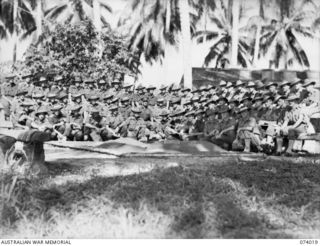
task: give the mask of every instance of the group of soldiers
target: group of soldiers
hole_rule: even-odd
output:
[[[320,103],[320,91],[316,81],[306,79],[302,80],[297,78],[289,81],[273,82],[250,81],[246,82],[239,80],[235,82],[220,81],[218,85],[203,85],[193,90],[176,85],[156,87],[152,85],[147,86],[132,84],[124,84],[118,79],[108,83],[104,80],[83,79],[79,77],[65,78],[59,75],[52,77],[27,74],[22,76],[8,76],[1,86],[0,110],[1,114],[0,122],[10,122],[7,125],[15,129],[35,129],[46,132],[51,135],[51,140],[86,141],[105,141],[112,140],[122,137],[128,137],[144,142],[164,141],[177,139],[181,141],[199,139],[208,140],[225,149],[249,152],[256,151],[268,151],[275,154],[293,154],[295,141],[299,141],[301,134],[312,133],[319,127],[318,122],[313,122],[312,115],[319,113]]]

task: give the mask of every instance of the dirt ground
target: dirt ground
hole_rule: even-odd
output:
[[[65,154],[62,160],[50,153],[46,165],[50,173],[40,178],[18,179],[15,184],[15,189],[6,201],[4,191],[1,195],[5,202],[1,212],[0,236],[14,238],[46,237],[53,238],[320,238],[320,166],[319,159],[315,158],[286,159],[258,156],[205,157],[201,156],[153,158],[149,157],[106,158],[104,155],[92,154],[75,155],[79,158],[68,159]],[[12,176],[3,174],[1,189],[10,191]]]

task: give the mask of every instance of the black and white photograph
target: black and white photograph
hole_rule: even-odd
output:
[[[129,243],[142,239],[211,239],[260,239],[290,239],[297,245],[320,244],[320,0],[0,0],[0,244],[72,245],[72,239],[132,239]]]

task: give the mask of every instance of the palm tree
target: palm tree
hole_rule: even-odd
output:
[[[152,63],[155,61],[161,61],[165,54],[165,48],[168,44],[174,46],[178,44],[178,36],[181,29],[177,3],[177,1],[173,0],[164,1],[160,0],[134,0],[126,6],[118,25],[121,31],[129,34],[128,45],[130,49],[138,52],[143,55],[146,61]]]
[[[130,49],[136,51],[144,56],[145,60],[150,63],[157,61],[162,62],[162,58],[164,57],[168,46],[178,46],[180,36],[181,38],[181,47],[185,56],[184,63],[185,86],[191,87],[191,72],[190,55],[186,54],[190,52],[190,47],[191,33],[194,33],[196,24],[199,20],[204,10],[203,3],[209,2],[214,0],[197,0],[199,1],[189,0],[134,0],[127,5],[118,24],[119,28],[125,33],[129,33],[128,45]],[[193,12],[193,10],[197,8],[202,11],[200,15],[197,11]]]
[[[302,35],[308,38],[314,38],[315,36],[310,25],[305,22],[306,20],[314,15],[313,11],[305,11],[303,7],[305,3],[302,3],[298,9],[294,9],[289,0],[282,0],[278,2],[280,9],[280,22],[273,20],[267,29],[265,29],[260,40],[260,55],[266,55],[267,51],[271,53],[270,67],[274,64],[278,69],[281,61],[283,63],[285,68],[293,64],[294,61],[303,66],[309,68],[310,66],[309,60],[302,46],[298,40],[297,35]]]
[[[191,42],[190,23],[189,8],[189,4],[187,0],[179,0],[179,15],[181,23],[182,48],[183,52],[183,68],[184,82],[184,86],[187,88],[192,88],[192,76],[191,57],[191,52],[190,54],[191,46]]]
[[[35,21],[32,15],[28,10],[27,3],[28,5],[28,0],[0,0],[1,11],[0,16],[0,21],[2,22],[2,26],[1,30],[6,29],[3,31],[1,31],[3,37],[11,35],[14,44],[13,57],[13,62],[15,62],[17,57],[17,52],[18,38],[21,33],[27,31],[34,29],[35,25]]]
[[[231,51],[231,59],[230,66],[233,67],[237,67],[238,48],[239,38],[239,25],[240,5],[240,0],[232,1],[234,0],[230,0],[228,1],[232,3],[232,28]]]
[[[246,29],[250,34],[254,36],[254,48],[251,53],[252,53],[252,63],[253,67],[256,67],[258,62],[260,46],[260,38],[262,33],[264,29],[268,28],[269,25],[267,25],[268,20],[265,16],[265,10],[266,0],[259,0],[259,14],[255,16],[250,17],[247,24]]]
[[[5,25],[0,18],[0,40],[1,40],[7,37],[7,31]]]
[[[100,31],[101,27],[101,21],[105,25],[109,25],[104,16],[100,11],[104,11],[108,13],[113,12],[110,6],[99,0],[62,0],[56,5],[46,11],[45,12],[45,16],[49,19],[53,20],[57,20],[69,23],[69,22],[73,23],[84,20],[84,19],[88,18],[95,21],[93,21],[97,29]]]
[[[210,21],[215,24],[216,28],[215,30],[198,31],[195,36],[198,43],[213,42],[213,44],[210,48],[209,52],[206,56],[204,62],[204,66],[208,66],[210,62],[215,61],[215,67],[225,67],[230,66],[231,60],[231,56],[234,60],[236,57],[236,61],[233,61],[232,67],[236,67],[238,63],[243,67],[248,67],[251,65],[251,61],[249,52],[252,44],[252,39],[246,34],[248,34],[245,28],[239,28],[238,21],[232,19],[241,19],[242,15],[240,9],[240,7],[236,1],[229,1],[228,8],[225,6],[223,1],[220,1],[216,8],[210,15]],[[231,12],[229,8],[230,7],[234,10],[239,8],[239,17],[229,13]],[[234,26],[238,29],[237,32],[232,30],[235,29],[231,26]],[[234,35],[238,36],[238,42],[236,37],[234,38]],[[235,39],[233,43],[232,44],[232,39]],[[234,46],[238,46],[235,48]],[[231,54],[236,53],[233,55]]]

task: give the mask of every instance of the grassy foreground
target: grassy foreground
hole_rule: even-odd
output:
[[[22,179],[12,180],[11,174],[1,173],[0,211],[1,215],[0,238],[40,238],[44,237],[53,238],[320,238],[320,164],[298,164],[289,162],[265,161],[242,162],[238,160],[221,161],[208,158],[168,159],[138,159],[122,160],[127,163],[152,162],[164,163],[173,161],[179,164],[174,167],[162,168],[139,174],[109,177],[103,174],[107,165],[93,164],[87,167],[73,167],[65,165],[49,165],[50,175],[37,179]]]

